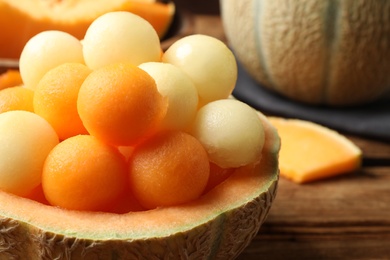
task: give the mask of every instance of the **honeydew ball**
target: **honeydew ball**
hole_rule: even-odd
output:
[[[2,155],[0,158],[0,189],[21,196],[25,196],[41,183],[41,179],[44,162],[49,153],[59,142],[58,136],[50,124],[41,117],[31,112],[23,111],[11,111],[0,114],[0,154]]]
[[[191,130],[191,134],[198,139],[205,148],[209,156],[210,161],[223,168],[233,168],[251,164],[260,160],[261,154],[265,139],[264,129],[260,118],[256,111],[245,103],[231,99],[224,99],[211,102],[202,107],[198,112]]]
[[[198,95],[196,87],[192,81],[183,71],[171,64],[158,62],[148,62],[140,65],[139,67],[148,73],[156,82],[157,88],[161,95],[168,99],[168,109],[166,115],[161,124],[161,129],[182,130],[188,127],[194,118],[198,107]]]
[[[65,32],[53,30],[50,30],[39,33],[31,38],[26,44],[23,49],[20,57],[19,64],[20,73],[24,84],[27,88],[35,89],[38,83],[45,73],[51,69],[66,62],[84,63],[84,61],[81,42],[73,36]]]
[[[117,11],[104,14],[93,21],[87,30],[83,42],[83,51],[86,65],[92,69],[96,69],[112,63],[120,63],[127,62],[137,66],[142,63],[150,61],[159,61],[161,56],[161,48],[158,34],[149,22],[137,15],[123,11]]]
[[[162,61],[177,66],[190,76],[198,90],[200,102],[202,105],[215,100],[228,98],[235,86],[237,78],[237,65],[236,60],[231,50],[220,40],[210,36],[197,34],[195,35],[187,36],[178,40],[171,45],[162,56]]]

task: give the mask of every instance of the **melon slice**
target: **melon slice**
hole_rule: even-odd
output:
[[[105,13],[112,11],[128,11],[136,14],[147,20],[155,29],[161,38],[166,34],[171,23],[175,12],[175,6],[173,2],[166,3],[157,2],[154,0],[66,0],[59,1],[55,0],[0,0],[0,29],[1,33],[0,50],[0,57],[18,59],[24,46],[29,39],[36,34],[42,31],[54,29],[70,33],[79,39],[82,39],[88,27],[96,18]]]
[[[361,164],[362,152],[357,146],[344,136],[330,129],[312,122],[296,119],[286,119],[275,117],[269,117],[269,121],[276,127],[280,135],[282,144],[280,154],[280,174],[285,177],[297,183],[305,183],[331,177],[337,175],[349,173],[359,168]]]
[[[120,214],[72,211],[60,209],[6,193],[0,191],[0,221],[1,225],[0,258],[20,259],[143,259],[231,259],[237,256],[249,243],[256,234],[267,215],[276,194],[278,179],[278,154],[280,147],[280,141],[276,131],[269,123],[264,116],[260,114],[265,130],[266,138],[260,164],[245,166],[236,170],[230,177],[197,200],[180,206],[159,208],[153,210]]]

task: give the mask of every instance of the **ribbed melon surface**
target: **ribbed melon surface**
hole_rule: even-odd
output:
[[[292,99],[312,104],[345,105],[353,105],[369,102],[378,98],[390,88],[390,20],[390,1],[344,0],[331,0],[327,1],[317,0],[296,1],[274,0],[259,1],[255,0],[221,0],[221,9],[225,31],[228,39],[239,59],[247,70],[258,82],[272,90]]]

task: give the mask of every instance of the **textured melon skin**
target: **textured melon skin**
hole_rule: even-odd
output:
[[[127,235],[126,231],[120,230],[113,234],[106,234],[100,231],[100,226],[116,229],[119,221],[137,221],[137,218],[119,216],[115,214],[106,213],[86,213],[66,211],[5,193],[0,191],[0,200],[7,203],[0,204],[0,259],[233,259],[241,253],[253,238],[266,218],[276,194],[279,175],[278,164],[278,155],[280,147],[280,141],[277,132],[261,114],[265,128],[266,138],[260,164],[241,168],[225,181],[197,201],[181,206],[149,211],[152,215],[166,220],[166,225],[174,227],[165,229],[157,225],[149,230],[143,231],[139,234]],[[88,223],[97,228],[88,233],[84,230],[79,231],[78,224]],[[218,205],[210,212],[208,202],[218,204],[220,197],[231,202]],[[174,222],[183,222],[180,218],[193,216],[194,220],[185,223],[175,227]],[[63,222],[69,221],[69,228],[66,223],[66,230],[55,226],[57,222],[59,227]],[[140,212],[138,220],[142,222],[148,212]],[[193,207],[204,214],[193,215],[190,211]],[[45,218],[45,214],[49,214],[51,218]]]
[[[237,209],[227,212],[208,222],[194,228],[167,237],[130,240],[97,240],[65,236],[42,230],[28,224],[6,218],[1,219],[0,259],[28,259],[45,259],[49,260],[56,259],[234,259],[243,251],[257,233],[267,214],[276,193],[276,182],[270,187],[270,191],[263,194]]]
[[[330,0],[326,1],[320,0],[301,1],[291,0],[240,0],[220,0],[224,27],[228,39],[238,58],[253,78],[268,88],[291,99],[311,104],[324,104],[334,106],[343,106],[363,104],[376,100],[384,94],[390,87],[390,1],[373,0]]]

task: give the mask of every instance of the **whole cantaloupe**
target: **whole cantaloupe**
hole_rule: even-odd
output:
[[[311,104],[322,104],[335,106],[358,105],[376,100],[384,94],[390,87],[390,1],[372,0],[345,0],[341,1],[327,0],[305,0],[301,1],[291,0],[220,0],[223,23],[227,37],[237,57],[252,77],[264,86],[291,99]]]

